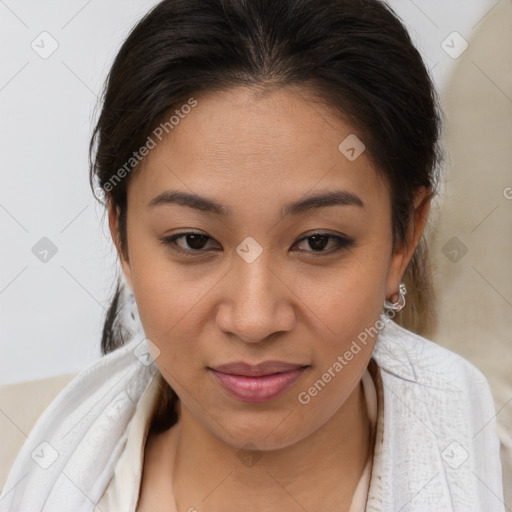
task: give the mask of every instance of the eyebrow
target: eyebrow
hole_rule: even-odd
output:
[[[340,190],[334,190],[315,194],[287,204],[283,207],[281,213],[282,217],[302,213],[313,210],[331,206],[356,206],[364,208],[363,201],[357,196],[351,192]],[[147,205],[148,209],[156,206],[174,204],[185,206],[198,210],[210,212],[217,215],[227,217],[232,215],[231,209],[223,205],[212,199],[191,193],[174,190],[169,190],[161,193],[152,199]]]

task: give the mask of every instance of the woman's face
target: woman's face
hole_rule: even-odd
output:
[[[129,263],[122,260],[123,270],[132,288],[146,335],[152,343],[157,366],[180,398],[180,412],[232,446],[241,447],[249,441],[263,449],[277,449],[300,441],[318,430],[337,412],[357,386],[371,356],[375,340],[373,336],[385,297],[394,294],[411,253],[392,252],[391,206],[389,192],[363,149],[364,133],[354,138],[354,129],[299,89],[283,89],[264,96],[247,87],[196,97],[197,103],[169,132],[144,159],[129,183],[127,225]],[[250,365],[277,360],[299,368],[273,377],[232,377],[244,372],[234,369],[218,374],[212,370],[228,363],[245,362]],[[171,200],[176,193],[189,195],[194,200]],[[117,229],[116,218],[110,210],[112,234]],[[284,368],[273,367],[262,373],[274,373]]]

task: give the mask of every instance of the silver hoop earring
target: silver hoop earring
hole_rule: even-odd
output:
[[[384,305],[385,309],[390,309],[395,311],[399,311],[403,309],[405,305],[405,296],[407,292],[406,287],[404,283],[399,284],[398,294],[399,296],[396,302],[391,303],[387,299],[384,301]]]

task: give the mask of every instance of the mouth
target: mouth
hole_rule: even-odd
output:
[[[232,397],[241,401],[250,403],[265,402],[278,397],[294,384],[297,380],[310,366],[293,364],[275,361],[271,361],[257,365],[251,365],[241,362],[218,366],[214,368],[208,368],[227,393]]]

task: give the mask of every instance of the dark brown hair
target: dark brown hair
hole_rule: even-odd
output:
[[[180,107],[202,92],[219,91],[238,86],[258,87],[264,90],[274,87],[302,86],[314,91],[319,99],[350,121],[364,140],[366,150],[389,186],[392,205],[393,245],[404,243],[413,207],[414,192],[420,187],[427,187],[433,196],[436,190],[438,171],[443,156],[439,143],[441,116],[436,91],[421,56],[413,44],[404,25],[390,7],[379,0],[164,0],[151,9],[133,29],[117,54],[104,87],[101,112],[90,143],[90,181],[93,191],[99,186],[119,214],[118,247],[128,261],[126,228],[127,184],[139,167],[132,157],[145,144],[155,128]],[[434,318],[431,282],[425,243],[422,238],[404,277],[408,289],[407,307],[394,318],[404,326],[421,334],[429,332]],[[120,288],[118,284],[105,321],[102,344],[103,353],[108,353],[125,342],[114,325],[119,309]],[[161,405],[162,414],[177,397],[167,385],[167,402]]]

